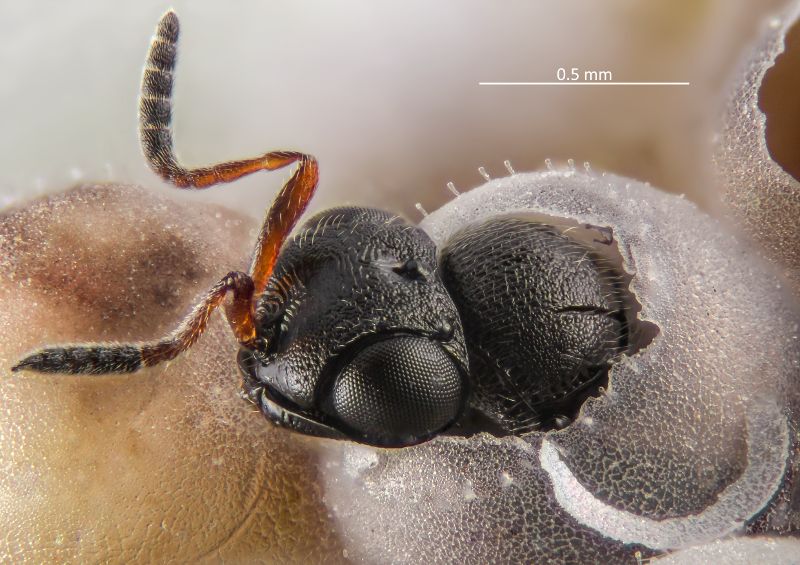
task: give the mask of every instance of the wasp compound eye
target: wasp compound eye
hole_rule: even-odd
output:
[[[464,405],[466,389],[460,370],[443,348],[427,338],[403,336],[380,341],[372,344],[359,351],[337,376],[324,403],[324,409],[352,432],[352,436],[361,436],[366,443],[396,447],[418,443],[447,427],[459,417]]]

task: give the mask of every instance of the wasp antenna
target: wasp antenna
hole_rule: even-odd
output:
[[[179,35],[179,21],[174,11],[169,10],[160,19],[150,45],[143,73],[139,102],[140,140],[143,152],[149,164],[154,171],[168,180],[172,180],[181,170],[173,151],[173,143],[171,127],[172,116],[171,99],[173,87],[173,75],[177,54],[177,42]]]
[[[481,166],[478,169],[479,174],[484,178],[487,182],[491,180],[491,178],[487,171],[486,171],[485,167]]]
[[[138,371],[142,366],[141,347],[135,344],[86,344],[73,346],[54,347],[40,350],[28,355],[11,368],[12,373],[24,370],[31,370],[47,373],[92,374],[127,373]]]
[[[456,197],[460,195],[460,193],[456,188],[453,182],[449,181],[446,185],[449,191]]]
[[[170,9],[160,19],[150,46],[142,79],[139,108],[140,138],[143,152],[150,167],[165,180],[180,188],[204,188],[220,183],[226,183],[262,170],[276,170],[298,162],[298,166],[275,199],[262,226],[250,271],[255,287],[254,296],[260,295],[267,283],[282,243],[304,211],[315,191],[318,181],[318,167],[315,157],[294,151],[273,151],[254,158],[220,163],[212,166],[188,169],[180,164],[173,150],[172,119],[172,92],[178,40],[180,30],[178,16]]]
[[[89,374],[129,373],[173,359],[191,347],[206,330],[211,313],[223,303],[228,293],[233,293],[233,299],[226,307],[228,322],[240,344],[251,347],[257,335],[251,305],[254,287],[252,279],[245,273],[231,272],[210,289],[190,313],[172,333],[159,340],[151,342],[122,344],[118,343],[107,344],[95,343],[51,347],[34,352],[24,358],[11,368],[12,372],[27,370],[50,373]]]
[[[510,160],[505,160],[503,163],[506,169],[510,175],[512,175],[516,174],[515,171],[512,166]]]

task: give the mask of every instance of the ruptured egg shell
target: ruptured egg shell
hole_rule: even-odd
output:
[[[298,437],[268,424],[260,413],[239,397],[240,378],[235,361],[238,346],[222,316],[214,314],[208,330],[191,351],[168,364],[130,375],[80,376],[10,373],[10,368],[25,352],[50,344],[85,341],[135,341],[155,338],[173,329],[202,293],[229,271],[245,267],[255,233],[254,222],[217,206],[175,201],[133,186],[99,185],[82,187],[0,213],[0,430],[0,562],[60,563],[73,562],[147,563],[158,562],[340,562],[344,560],[322,503],[311,457]]]
[[[800,107],[796,102],[800,96],[800,29],[797,25],[800,14],[800,2],[794,1],[783,15],[767,20],[763,34],[737,72],[723,118],[721,133],[717,136],[714,159],[724,199],[743,229],[765,248],[767,257],[779,265],[793,284],[796,292],[800,292],[800,231],[797,226],[800,215]]]
[[[657,326],[659,333],[648,346],[612,367],[606,392],[587,401],[575,422],[564,430],[498,439],[486,434],[465,438],[440,438],[413,448],[386,450],[332,443],[324,454],[326,499],[350,554],[366,562],[416,563],[421,562],[629,562],[743,532],[756,520],[762,530],[779,529],[796,517],[798,503],[786,503],[781,512],[766,511],[788,491],[787,463],[794,441],[789,403],[798,393],[798,314],[769,265],[756,258],[715,220],[700,212],[693,203],[626,178],[570,171],[518,174],[490,182],[460,196],[422,220],[422,226],[440,246],[461,227],[496,215],[535,213],[613,229],[625,270],[633,276],[630,289],[642,307],[639,317]]]
[[[694,565],[706,563],[723,563],[727,565],[750,565],[754,564],[787,565],[796,565],[800,554],[800,540],[791,538],[759,537],[751,538],[738,538],[719,540],[674,553],[666,557],[657,559],[651,562],[660,565]]]

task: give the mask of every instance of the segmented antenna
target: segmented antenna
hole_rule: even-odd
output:
[[[179,33],[178,16],[171,10],[163,15],[159,22],[147,56],[141,87],[139,111],[140,137],[143,152],[151,168],[164,179],[180,188],[205,188],[216,184],[230,182],[259,171],[273,171],[298,162],[298,167],[273,201],[259,235],[250,271],[255,287],[254,296],[260,295],[265,288],[283,242],[304,211],[316,188],[318,180],[318,165],[313,156],[293,151],[273,151],[254,158],[224,162],[205,167],[187,168],[181,165],[174,153],[171,126],[171,99]]]
[[[176,61],[179,24],[176,14],[170,10],[160,20],[147,57],[143,74],[139,104],[140,140],[144,155],[154,171],[174,182],[184,172],[178,164],[174,154],[171,127],[172,114],[171,101],[173,86],[173,73]]]
[[[205,188],[215,184],[230,182],[261,170],[275,170],[299,161],[307,169],[316,169],[316,164],[311,156],[292,151],[273,151],[255,158],[231,161],[203,167],[187,168],[181,165],[174,152],[173,138],[171,129],[172,113],[172,94],[177,53],[177,43],[179,36],[179,20],[174,11],[170,10],[163,15],[159,22],[148,53],[142,80],[139,107],[139,134],[143,152],[150,167],[165,180],[180,188]]]

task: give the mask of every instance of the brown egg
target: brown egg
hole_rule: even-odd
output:
[[[0,450],[4,454],[0,479],[0,561],[61,562],[90,560],[104,562],[203,561],[338,562],[343,556],[321,506],[315,471],[302,440],[274,427],[238,395],[239,378],[234,356],[238,347],[220,313],[215,314],[209,330],[189,353],[168,365],[122,376],[75,376],[10,373],[10,366],[29,350],[43,345],[74,341],[145,340],[172,330],[200,294],[230,270],[245,266],[255,223],[217,206],[174,202],[134,186],[85,185],[0,215],[0,398]]]

